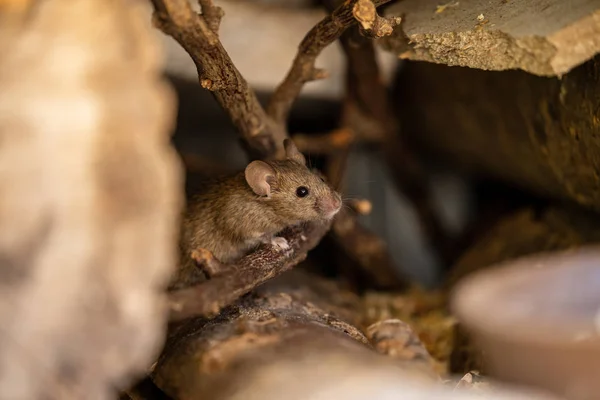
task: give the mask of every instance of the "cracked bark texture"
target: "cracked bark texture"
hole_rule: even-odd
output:
[[[0,392],[5,399],[115,399],[116,391],[144,372],[160,348],[167,317],[163,291],[175,262],[177,220],[182,198],[178,192],[183,183],[174,151],[170,148],[168,134],[175,117],[174,95],[161,78],[158,48],[138,3],[116,0],[1,1],[0,26],[0,146],[0,254],[1,292],[0,313]]]
[[[404,0],[388,8],[387,15],[403,15],[404,21],[389,39],[384,39],[384,48],[406,59],[489,70],[519,69],[541,76],[560,76],[591,58],[600,51],[600,3],[595,0],[500,0],[492,2],[487,0],[450,0],[442,2],[435,0]]]

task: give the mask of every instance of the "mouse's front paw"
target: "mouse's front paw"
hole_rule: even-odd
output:
[[[278,249],[282,250],[286,250],[290,249],[290,246],[286,238],[280,237],[273,237],[270,241],[271,245],[275,246]]]

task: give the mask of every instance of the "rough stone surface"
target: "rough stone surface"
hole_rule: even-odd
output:
[[[404,21],[389,39],[384,40],[384,47],[397,54],[402,58],[489,70],[521,69],[534,74],[545,76],[563,75],[576,66],[588,60],[600,51],[600,2],[596,0],[448,0],[444,2],[436,0],[403,0],[387,9],[387,15],[403,15]]]
[[[32,0],[0,4],[0,138],[0,327],[0,397],[7,399],[79,399],[100,400],[116,398],[115,391],[146,370],[159,349],[167,317],[162,295],[175,261],[176,235],[182,185],[174,151],[170,148],[168,131],[172,128],[175,113],[174,96],[161,78],[158,48],[139,8],[139,2],[114,0]]]

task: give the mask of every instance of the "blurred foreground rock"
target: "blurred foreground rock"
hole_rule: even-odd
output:
[[[0,394],[4,399],[109,399],[149,366],[162,341],[166,315],[162,302],[162,290],[174,265],[176,230],[182,184],[175,156],[168,143],[174,117],[174,96],[160,77],[159,53],[139,3],[115,0],[0,1],[0,193],[0,272],[3,277],[0,284]]]
[[[570,208],[552,206],[541,210],[536,210],[532,208],[525,208],[503,219],[486,234],[476,242],[465,252],[454,266],[448,282],[449,289],[466,276],[477,271],[496,264],[521,257],[538,253],[575,248],[594,243],[600,243],[600,233],[597,228],[600,223],[600,217],[592,213]],[[462,373],[475,369],[485,373],[485,360],[481,353],[473,346],[468,335],[461,326],[457,325],[454,335],[453,351],[450,360],[450,371],[454,373]]]

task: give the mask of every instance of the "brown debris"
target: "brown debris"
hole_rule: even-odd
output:
[[[372,204],[369,200],[363,199],[352,199],[347,201],[347,205],[355,212],[360,215],[369,215],[372,209]]]
[[[464,375],[456,385],[453,391],[464,391],[472,393],[485,394],[490,394],[494,387],[483,377],[476,371],[470,371]]]
[[[422,369],[425,373],[429,373],[434,378],[438,378],[435,368],[434,361],[418,337],[407,323],[397,319],[389,319],[380,321],[369,326],[366,330],[366,334],[372,345],[379,353],[386,355],[403,362],[411,363],[411,367]]]
[[[426,364],[431,364],[439,376],[447,376],[449,369],[449,362],[453,347],[455,319],[451,316],[446,308],[444,293],[435,291],[425,291],[416,287],[412,287],[403,293],[367,292],[363,297],[360,326],[367,327],[384,320],[398,320],[410,327],[430,357]],[[425,354],[419,350],[418,354]]]
[[[192,259],[196,262],[197,266],[210,278],[214,278],[218,275],[222,275],[228,272],[229,269],[234,267],[223,264],[215,258],[211,252],[205,249],[199,249],[193,251],[191,255]]]
[[[322,134],[314,134],[310,135],[300,134],[294,134],[293,137],[294,142],[300,151],[304,153],[319,155],[328,155],[346,150],[356,139],[356,135],[354,131],[348,128],[341,128]]]

